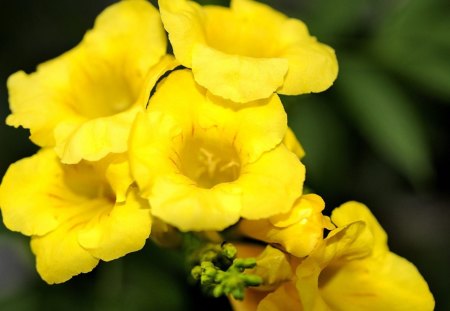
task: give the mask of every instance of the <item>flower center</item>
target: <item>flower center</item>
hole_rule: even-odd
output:
[[[107,182],[92,165],[83,162],[75,165],[63,165],[64,168],[63,173],[63,178],[65,186],[70,192],[73,198],[78,198],[78,200],[84,200],[88,201],[97,200],[103,200],[114,203],[115,201],[115,195],[109,184]]]
[[[196,183],[199,187],[209,189],[218,184],[235,181],[239,176],[241,163],[236,150],[232,144],[224,144],[220,141],[197,138],[187,140],[180,154],[181,161],[179,166],[182,173]]]
[[[133,91],[130,83],[124,75],[116,70],[109,64],[100,62],[92,66],[85,65],[80,67],[80,69],[73,72],[71,77],[75,82],[71,86],[74,90],[73,95],[70,100],[69,105],[76,113],[90,119],[109,116],[125,111],[133,105],[137,96]]]

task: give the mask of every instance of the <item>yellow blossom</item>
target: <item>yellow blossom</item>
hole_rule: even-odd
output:
[[[84,162],[73,165],[61,164],[53,149],[43,149],[35,155],[21,160],[10,166],[0,186],[0,205],[4,223],[7,228],[31,236],[31,247],[36,257],[37,271],[47,283],[61,283],[78,274],[89,272],[98,264],[99,260],[110,261],[142,248],[150,233],[151,223],[150,209],[147,202],[139,198],[136,189],[129,186],[132,182],[127,165],[126,157],[122,155],[106,158],[98,163]]]
[[[428,288],[427,284],[414,265],[405,259],[389,251],[386,234],[365,205],[355,202],[348,202],[333,211],[331,219],[337,227],[304,259],[294,258],[289,259],[292,269],[295,273],[292,278],[279,285],[275,290],[263,292],[252,289],[247,289],[246,296],[243,302],[231,301],[235,311],[288,311],[292,310],[303,311],[317,311],[340,310],[344,311],[414,310],[421,311],[434,310],[434,299]],[[281,274],[277,268],[279,264],[279,259],[272,259],[273,264],[265,263],[265,267],[273,267],[273,269],[266,269],[262,275],[273,273],[272,279]]]
[[[291,210],[286,213],[273,216],[267,219],[253,220],[243,220],[239,227],[241,232],[247,236],[270,243],[274,243],[280,246],[289,253],[299,257],[304,257],[308,255],[322,238],[323,234],[323,229],[327,226],[326,221],[326,217],[321,213],[324,208],[325,204],[320,196],[313,194],[307,194],[300,197],[294,204]]]
[[[147,85],[155,82],[157,74],[172,61],[163,58],[163,64],[158,64],[166,49],[166,39],[158,11],[148,2],[143,0],[120,1],[111,6],[99,15],[92,30],[88,31],[79,45],[58,57],[39,65],[36,72],[29,74],[20,71],[13,74],[8,80],[9,100],[12,113],[7,119],[7,125],[20,126],[30,129],[32,141],[42,147],[53,147],[64,163],[72,164],[83,160],[96,161],[110,153],[126,152],[129,129],[137,111],[144,108],[148,98],[141,99],[141,93]],[[147,72],[152,68],[151,75]]]
[[[238,102],[246,102],[268,97],[274,92],[289,95],[323,91],[331,85],[337,76],[338,67],[334,51],[329,47],[320,43],[308,33],[307,27],[299,20],[289,18],[266,5],[250,0],[232,0],[230,8],[215,6],[201,6],[193,1],[183,0],[159,0],[161,16],[176,57],[184,66],[192,68],[196,81],[215,95]]]
[[[238,109],[231,103],[215,96],[196,84],[189,69],[174,72],[165,80],[161,82],[158,89],[150,101],[148,113],[139,113],[133,126],[129,149],[132,172],[142,193],[143,197],[148,198],[154,215],[184,231],[220,230],[237,222],[239,218],[258,219],[287,211],[301,194],[304,177],[304,168],[299,159],[281,143],[287,129],[286,115],[278,96],[274,95],[267,99],[251,103]]]
[[[304,310],[347,310],[351,311],[374,310],[410,310],[425,311],[434,309],[434,299],[428,288],[427,284],[414,265],[405,259],[389,251],[386,234],[367,207],[357,202],[348,202],[333,211],[331,218],[333,222],[338,228],[332,231],[320,246],[298,266],[296,274],[298,278],[296,284]]]

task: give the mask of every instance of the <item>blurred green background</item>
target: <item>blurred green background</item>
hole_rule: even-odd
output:
[[[336,50],[340,66],[339,78],[331,89],[321,94],[282,98],[289,115],[289,122],[306,148],[307,186],[325,198],[328,211],[348,200],[362,201],[369,206],[388,233],[391,250],[413,261],[428,282],[437,302],[436,310],[450,310],[450,266],[450,180],[450,1],[443,0],[272,0],[265,2],[293,17],[299,18],[306,22],[312,34]],[[149,243],[144,250],[109,263],[102,263],[90,274],[77,277],[65,284],[49,286],[39,279],[34,268],[34,259],[28,247],[28,238],[8,231],[0,223],[0,311],[71,310],[230,310],[226,300],[204,298],[197,288],[189,285],[179,255],[172,251],[158,249]],[[37,64],[57,56],[77,44],[100,11],[115,1],[97,0],[28,0],[12,1],[0,0],[0,119],[4,120],[9,112],[6,85],[7,76],[18,70],[33,71]],[[12,162],[34,153],[36,149],[28,140],[28,131],[10,128],[1,122],[0,129],[0,172],[2,176]],[[198,1],[226,5],[228,1]]]

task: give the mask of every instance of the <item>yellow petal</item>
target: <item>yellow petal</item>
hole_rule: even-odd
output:
[[[287,255],[281,251],[268,245],[260,255],[256,259],[256,267],[245,272],[252,274],[255,274],[263,278],[263,283],[258,288],[258,290],[273,289],[277,287],[284,282],[289,281],[294,275]]]
[[[181,130],[175,120],[169,116],[157,112],[147,113],[138,113],[132,128],[129,144],[129,156],[132,175],[136,181],[143,197],[148,198],[152,193],[152,186],[156,176],[168,174],[176,167],[173,161],[175,154],[171,153],[171,146],[172,140],[180,134]],[[149,149],[149,143],[156,142],[151,145]]]
[[[363,221],[366,225],[366,227],[369,232],[365,234],[369,234],[372,235],[371,239],[373,239],[374,247],[372,251],[374,256],[382,255],[389,251],[387,244],[387,236],[385,232],[381,226],[368,208],[364,204],[354,201],[350,201],[333,210],[331,218],[332,222],[338,226],[338,227],[342,227],[353,222],[359,221]]]
[[[90,161],[97,161],[112,153],[124,153],[127,149],[127,142],[129,135],[131,125],[137,112],[141,110],[140,106],[129,110],[109,117],[97,118],[87,121],[81,124],[77,123],[69,123],[65,121],[58,124],[54,129],[55,141],[56,145],[55,150],[63,163],[68,164],[75,164],[79,162],[83,159]]]
[[[305,310],[324,311],[329,309],[320,291],[320,276],[323,270],[336,261],[337,265],[340,259],[344,261],[363,258],[370,254],[372,244],[368,246],[365,240],[359,242],[358,238],[361,232],[364,232],[365,228],[364,223],[360,222],[356,222],[344,228],[339,228],[333,231],[331,236],[328,236],[324,241],[319,244],[311,254],[298,265],[296,272],[297,279],[296,284],[297,289],[300,299]]]
[[[266,296],[268,292],[259,291],[251,288],[247,288],[245,291],[244,297],[246,297],[242,300],[237,300],[235,299],[231,296],[228,297],[232,307],[233,311],[253,311],[257,310],[257,307],[261,300]]]
[[[242,217],[249,219],[257,219],[266,218],[278,214],[286,212],[290,209],[297,198],[301,195],[303,183],[305,176],[305,169],[303,165],[294,154],[288,151],[285,146],[281,144],[274,149],[265,153],[255,162],[242,167],[239,179],[239,184],[242,190],[243,196],[242,198],[243,202]]]
[[[78,241],[80,245],[95,257],[103,260],[108,261],[121,257],[127,254],[141,249],[144,245],[146,240],[149,236],[151,227],[151,219],[150,210],[146,202],[139,198],[136,189],[133,189],[128,196],[126,201],[122,203],[116,203],[109,213],[101,218],[92,220],[79,230],[78,237]]]
[[[122,202],[126,201],[127,193],[130,187],[134,181],[132,177],[128,160],[126,154],[117,155],[111,156],[111,160],[107,162],[107,167],[105,172],[105,176],[112,189],[116,196],[116,202]]]
[[[158,0],[161,17],[164,23],[164,26],[169,35],[169,37],[175,56],[181,63],[183,65],[190,68],[192,67],[192,52],[194,47],[197,43],[201,43],[205,41],[203,20],[204,18],[200,5],[192,1],[178,0]]]
[[[293,282],[289,282],[284,284],[279,287],[273,292],[269,294],[264,298],[260,302],[258,306],[257,311],[294,311],[310,310],[311,309],[302,308],[302,305],[296,292],[295,287],[292,283]]]
[[[135,0],[131,1],[120,1],[108,7],[97,17],[93,29],[87,32],[81,44],[88,50],[88,53],[95,55],[101,55],[105,59],[118,62],[120,60],[120,64],[122,73],[127,79],[132,80],[144,77],[151,66],[157,63],[160,58],[165,54],[167,42],[166,36],[162,26],[159,13],[150,2],[143,0]],[[131,88],[139,86],[135,84],[130,83]],[[132,91],[138,92],[140,88]]]
[[[150,68],[145,79],[144,86],[141,90],[139,97],[137,101],[138,105],[144,108],[147,108],[151,93],[152,93],[153,89],[157,87],[156,84],[163,75],[179,66],[180,64],[177,59],[175,59],[172,55],[168,54],[163,56],[157,64]]]
[[[57,157],[52,150],[44,149],[37,154],[31,157],[23,159],[11,165],[3,178],[0,188],[0,204],[4,223],[7,228],[14,231],[18,231],[26,235],[42,235],[47,233],[56,228],[60,222],[55,207],[59,201],[61,195],[57,193],[58,181],[54,182],[60,174],[60,168]],[[49,205],[49,201],[54,203]]]
[[[240,215],[241,205],[240,199],[241,199],[240,189],[231,184],[220,184],[211,189],[207,189],[199,188],[194,185],[186,183],[184,180],[180,181],[175,175],[170,177],[157,179],[154,185],[154,192],[158,194],[150,197],[150,201],[152,208],[152,214],[173,225],[184,231],[222,230],[238,221]]]
[[[17,127],[21,126],[30,130],[30,139],[36,144],[43,147],[55,145],[53,133],[53,129],[60,119],[60,116],[64,116],[65,121],[75,123],[81,122],[82,118],[73,114],[69,105],[63,105],[60,103],[64,101],[64,95],[59,94],[70,82],[69,77],[65,74],[66,66],[65,64],[72,54],[66,53],[61,56],[57,59],[39,65],[36,73],[28,75],[22,71],[16,72],[9,77],[7,83],[11,113],[6,120],[7,125]],[[42,72],[45,72],[45,80]]]
[[[298,95],[298,94],[322,92],[332,85],[337,76],[338,70],[338,65],[335,54],[333,49],[328,46],[317,41],[315,37],[310,37],[308,33],[303,32],[307,29],[302,22],[294,19],[288,19],[281,31],[282,35],[281,39],[286,46],[280,54],[280,56],[288,60],[288,70],[283,84],[276,92],[287,95]]]
[[[271,7],[265,4],[256,1],[248,0],[232,0],[230,6],[235,14],[251,19],[251,18],[256,19],[260,22],[265,22],[267,26],[270,26],[270,23],[277,24],[281,23],[285,20],[286,16],[280,12],[278,12]]]
[[[305,222],[305,219],[307,219],[313,214],[321,213],[325,206],[325,203],[321,197],[315,194],[306,194],[301,196],[290,211],[288,213],[276,215],[269,219],[270,223],[277,227],[281,228]]]
[[[366,310],[370,311],[387,310],[398,311],[405,310],[425,311],[434,309],[434,300],[425,281],[412,263],[390,252],[382,260],[372,259],[356,260],[338,267],[331,267],[322,272],[319,279],[323,299],[332,310],[344,310],[355,311]]]
[[[77,274],[90,272],[97,265],[99,260],[91,255],[91,254],[79,245],[77,232],[68,227],[72,224],[68,223],[43,236],[36,236],[31,239],[31,247],[33,252],[36,256],[36,268],[42,278],[49,284],[60,283],[65,282]]]
[[[232,55],[224,53],[204,45],[199,44],[194,48],[192,58],[192,68],[196,82],[208,89],[212,94],[237,102],[244,103],[259,99],[267,98],[277,90],[282,84],[288,68],[288,61],[282,58],[256,58],[238,55]]]
[[[273,216],[267,219],[253,221],[245,220],[241,221],[239,228],[241,232],[250,237],[270,243],[275,243],[281,246],[289,253],[298,257],[304,257],[310,254],[314,248],[322,238],[324,225],[322,211],[324,207],[324,202],[319,196],[312,194],[307,194],[298,199],[290,211],[286,213]]]
[[[262,153],[273,148],[281,142],[284,134],[288,132],[287,121],[287,117],[280,99],[276,94],[266,99],[251,102],[245,105],[239,105],[239,107],[232,110],[229,109],[237,105],[230,101],[222,99],[209,93],[206,94],[209,104],[204,106],[199,109],[200,118],[199,123],[205,127],[213,127],[218,123],[225,123],[226,135],[233,137],[236,148],[240,150],[241,158],[246,161],[252,162],[259,158]]]

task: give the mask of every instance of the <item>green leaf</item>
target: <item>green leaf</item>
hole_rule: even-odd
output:
[[[450,60],[448,56],[450,52],[450,37],[448,33],[450,26],[450,21],[447,17],[450,13],[450,7],[447,2],[440,0],[411,0],[401,6],[397,6],[382,22],[370,47],[372,53],[382,64],[431,95],[450,101]]]
[[[351,164],[351,156],[348,139],[349,137],[343,120],[336,111],[336,103],[325,98],[324,94],[307,95],[283,97],[282,100],[286,107],[289,125],[296,134],[305,151],[306,155],[302,162],[307,166],[307,185],[322,193],[333,193],[338,196],[342,192],[345,185],[342,181],[343,176],[346,176]]]
[[[297,16],[306,22],[307,25],[313,35],[318,37],[320,41],[335,45],[334,44],[341,39],[347,40],[348,34],[359,30],[358,24],[363,21],[368,5],[371,2],[367,0],[342,0],[338,3],[334,0],[321,0],[319,1],[311,1],[305,3],[305,8],[298,12]],[[299,4],[295,3],[297,8],[301,8]]]
[[[416,184],[425,182],[432,175],[429,145],[422,123],[413,104],[400,88],[381,71],[364,59],[351,56],[341,57],[341,70],[340,77],[336,86],[344,94],[343,107],[349,114],[355,125],[373,148],[381,156],[412,182]]]

